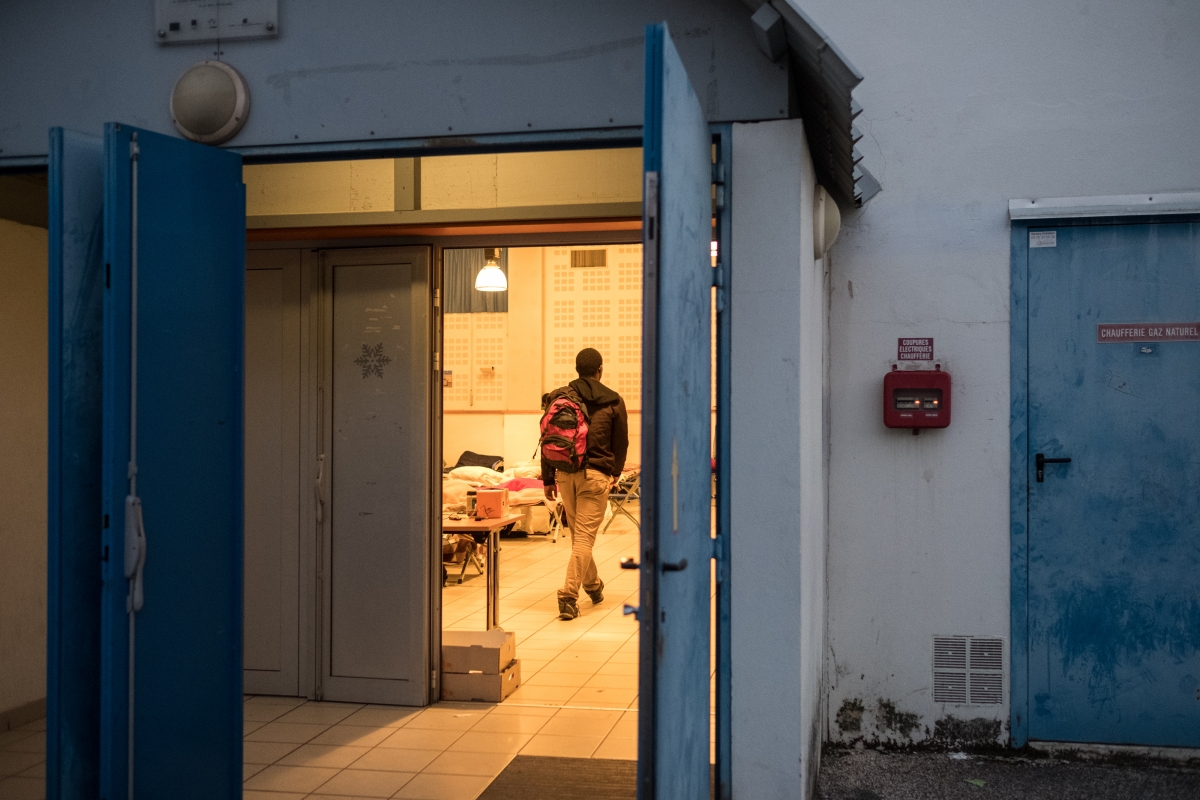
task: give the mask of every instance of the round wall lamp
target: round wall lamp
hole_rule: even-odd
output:
[[[250,94],[245,80],[234,68],[223,62],[213,61],[201,61],[184,72],[176,82],[171,94],[170,105],[172,120],[178,130],[191,141],[214,145],[223,143],[234,137],[245,124],[250,109]]]
[[[821,260],[828,252],[837,238],[840,231],[841,221],[840,211],[836,203],[823,186],[817,185],[814,194],[813,222],[814,228],[814,257]]]

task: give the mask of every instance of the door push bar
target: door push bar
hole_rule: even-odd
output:
[[[1035,457],[1036,477],[1036,482],[1044,482],[1044,468],[1046,464],[1066,464],[1071,463],[1072,459],[1068,457],[1066,458],[1046,458],[1043,453],[1036,453]]]

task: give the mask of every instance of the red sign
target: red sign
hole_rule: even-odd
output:
[[[933,338],[898,338],[898,361],[930,361],[934,359]]]
[[[1097,342],[1102,343],[1147,342],[1200,341],[1200,322],[1185,322],[1181,323],[1118,323],[1097,325]]]

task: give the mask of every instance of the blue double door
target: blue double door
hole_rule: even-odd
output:
[[[1146,224],[1102,224],[1031,228],[1028,255],[1028,558],[1028,698],[1015,698],[1028,708],[1028,737],[1035,740],[1200,747],[1200,412],[1200,223],[1163,222]]]
[[[239,155],[111,123],[100,138],[57,129],[51,132],[50,507],[49,511],[50,577],[47,795],[56,798],[233,798],[241,796],[242,675],[244,194]]]

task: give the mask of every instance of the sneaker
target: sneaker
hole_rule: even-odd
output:
[[[599,586],[594,590],[587,590],[587,593],[593,604],[598,604],[602,602],[604,598],[603,592],[604,586],[603,580],[601,581]]]
[[[559,598],[558,602],[559,606],[559,618],[562,620],[573,620],[579,616],[579,611],[576,599],[572,598]]]

